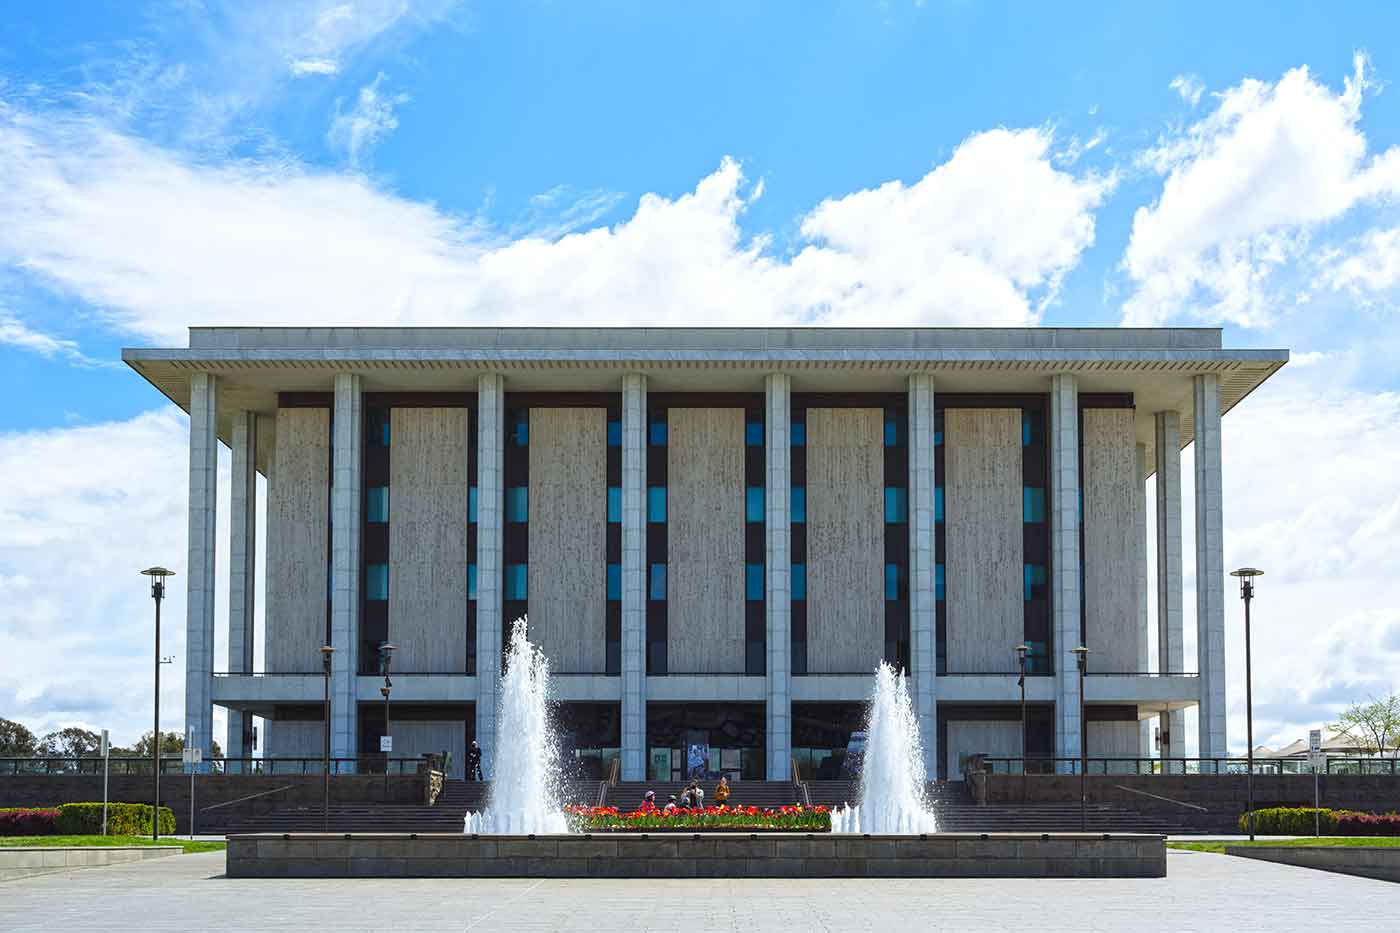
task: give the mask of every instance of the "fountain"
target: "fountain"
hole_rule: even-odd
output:
[[[526,617],[514,622],[499,694],[497,723],[488,800],[483,811],[466,813],[464,833],[517,835],[563,833],[570,831],[560,804],[560,784],[557,750],[549,718],[549,663],[541,650],[528,641]]]
[[[838,833],[915,834],[936,832],[936,817],[926,807],[924,796],[926,776],[917,721],[903,675],[883,661],[875,673],[875,687],[867,715],[866,731],[867,735],[860,775],[859,802],[854,806],[835,809],[831,814],[832,831]]]

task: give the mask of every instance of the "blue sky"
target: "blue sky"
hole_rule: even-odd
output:
[[[14,648],[0,663],[0,716],[141,728],[123,693],[142,695],[145,609],[139,589],[110,582],[153,553],[174,567],[184,552],[183,418],[116,360],[121,346],[183,343],[183,327],[194,323],[1141,324],[1224,326],[1228,345],[1290,347],[1296,362],[1227,421],[1227,558],[1271,566],[1278,591],[1277,687],[1263,687],[1261,736],[1287,742],[1347,701],[1400,687],[1400,587],[1377,568],[1400,564],[1400,374],[1395,302],[1400,283],[1400,53],[1400,10],[1392,4],[1012,4],[909,2],[655,4],[406,0],[79,2],[0,6],[0,307],[0,391],[19,402],[0,412],[0,466],[18,479],[1,496],[0,633]],[[1232,725],[1244,704],[1231,692]]]

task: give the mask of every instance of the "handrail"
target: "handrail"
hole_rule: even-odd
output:
[[[1184,807],[1190,808],[1204,813],[1209,812],[1207,808],[1155,794],[1121,785],[1114,785],[1115,788],[1124,791],[1175,804]]]
[[[296,787],[296,785],[289,784],[278,788],[246,796],[200,808],[200,812],[205,812],[234,804],[239,803],[282,792]]]
[[[607,789],[611,786],[615,786],[618,780],[619,764],[619,759],[614,758],[611,763],[608,775],[599,785],[596,806],[602,808],[605,804]]]
[[[801,780],[800,768],[797,760],[795,756],[790,756],[790,763],[792,770],[792,780],[801,795],[801,803],[810,808],[812,806],[809,790],[805,782]]]

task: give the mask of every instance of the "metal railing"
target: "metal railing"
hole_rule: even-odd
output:
[[[322,757],[267,757],[232,759],[205,759],[199,773],[261,775],[318,775],[324,773],[326,763]],[[0,777],[22,775],[102,775],[103,759],[99,757],[85,758],[59,757],[0,757]],[[330,758],[330,773],[344,775],[366,774],[383,775],[387,768],[389,774],[416,774],[425,758],[386,758],[382,756],[363,756],[358,758]],[[114,776],[152,774],[151,758],[114,758],[109,759],[110,769],[108,773]],[[161,760],[161,774],[184,774],[186,769],[180,757],[164,756]]]
[[[1089,757],[1085,763],[1085,775],[1188,775],[1249,774],[1248,758],[1169,758]],[[992,774],[1032,775],[1076,775],[1080,773],[1081,759],[1050,757],[983,757],[982,764]],[[1344,774],[1395,775],[1400,772],[1394,758],[1328,758],[1326,774]],[[1255,758],[1253,772],[1257,775],[1312,774],[1309,764],[1305,759],[1267,759]]]

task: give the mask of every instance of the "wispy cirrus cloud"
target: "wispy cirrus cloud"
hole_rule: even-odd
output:
[[[398,126],[396,108],[409,100],[408,94],[389,94],[380,88],[387,76],[381,71],[371,83],[361,88],[356,96],[354,106],[343,111],[341,101],[337,101],[335,114],[331,122],[327,137],[331,146],[344,152],[352,165],[358,166],[369,150]]]

